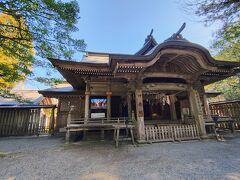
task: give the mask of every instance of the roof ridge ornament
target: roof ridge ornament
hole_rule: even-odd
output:
[[[153,27],[150,32],[149,36],[152,36],[153,32]]]
[[[186,22],[184,22],[178,31],[175,33],[169,38],[164,41],[178,40],[182,40],[187,41],[185,38],[184,39],[181,33],[185,28],[186,26]]]
[[[152,33],[153,35],[153,27],[150,32],[150,33],[145,40],[145,44],[144,42],[145,45],[152,37],[153,39]]]
[[[180,33],[184,30],[186,26],[186,22],[183,23],[183,24],[177,32],[177,33],[174,34],[176,35],[182,35]]]

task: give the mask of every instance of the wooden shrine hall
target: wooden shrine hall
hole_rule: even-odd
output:
[[[152,32],[148,35],[142,48],[134,54],[117,54],[107,53],[87,52],[81,61],[74,61],[49,58],[50,61],[72,87],[54,88],[38,91],[45,96],[59,99],[57,122],[55,130],[63,128],[67,128],[67,138],[71,131],[89,130],[92,127],[102,129],[114,129],[114,137],[118,139],[119,134],[116,130],[129,126],[133,133],[134,138],[139,142],[148,142],[169,141],[200,138],[198,137],[206,136],[205,123],[206,119],[210,117],[210,112],[205,91],[204,86],[229,77],[235,75],[240,63],[216,60],[210,55],[209,51],[200,45],[192,43],[182,37],[181,32],[185,28],[185,23],[179,31],[163,42],[158,44],[154,38]]]

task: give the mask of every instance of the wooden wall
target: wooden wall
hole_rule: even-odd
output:
[[[70,110],[70,106],[74,106],[74,109],[71,115],[72,119],[76,119],[83,118],[84,116],[84,99],[80,97],[62,97],[58,99],[60,100],[59,101],[57,113],[56,131],[57,131],[61,128],[62,128],[66,127],[67,123],[67,120],[68,114]]]

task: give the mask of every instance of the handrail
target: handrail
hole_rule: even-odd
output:
[[[226,116],[212,115],[204,115],[205,122],[216,122],[214,123],[218,122],[233,121],[234,121],[234,118],[230,117],[231,116]]]
[[[124,117],[118,117],[114,118],[92,118],[84,119],[86,118],[75,119],[71,119],[70,123],[68,124],[128,124],[133,122],[131,121],[129,121],[128,118]]]
[[[127,117],[115,117],[107,118],[103,117],[105,118],[87,118],[88,121],[89,120],[99,120],[106,119],[104,120],[113,119],[122,119],[126,120],[129,118]],[[77,121],[78,119],[81,120],[85,120],[86,118],[78,118]],[[74,120],[74,119],[73,118],[73,120]]]

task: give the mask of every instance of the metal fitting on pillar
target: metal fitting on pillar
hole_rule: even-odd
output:
[[[112,96],[112,92],[108,92],[110,91],[106,92],[107,97],[111,97]]]

